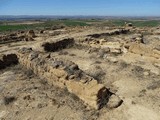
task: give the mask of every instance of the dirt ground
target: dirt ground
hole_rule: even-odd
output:
[[[54,52],[45,52],[52,57],[56,57],[71,61],[78,65],[80,69],[97,80],[110,90],[121,98],[123,102],[118,108],[110,108],[104,107],[100,110],[90,109],[82,103],[84,102],[77,97],[77,96],[69,92],[65,89],[57,88],[59,87],[49,85],[46,80],[35,74],[31,70],[27,70],[23,65],[13,65],[4,69],[0,70],[0,119],[3,120],[160,120],[160,58],[149,56],[144,53],[132,52],[129,51],[121,53],[108,53],[101,50],[86,46],[75,45],[75,46],[67,48]],[[98,33],[109,32],[107,30],[89,27],[84,29],[80,28],[76,28],[68,33],[63,33],[59,35],[52,36],[48,35],[48,32],[42,34],[36,33],[37,37],[32,41],[22,41],[9,43],[0,45],[0,54],[11,53],[22,47],[31,47],[35,50],[39,51],[40,50],[37,46],[42,43],[48,41],[54,41],[68,37],[74,38],[76,42],[81,43],[81,41],[87,38],[87,35]],[[129,40],[138,33],[132,31],[131,33],[106,36],[101,36],[98,40],[104,39],[110,42],[125,41]],[[155,50],[160,50],[160,39],[159,35],[149,34],[143,36],[144,45],[157,49]],[[100,44],[94,44],[94,46],[98,46]]]

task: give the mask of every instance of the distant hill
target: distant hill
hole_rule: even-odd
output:
[[[5,21],[3,20],[7,21],[26,20],[42,20],[57,19],[124,19],[129,20],[127,19],[134,20],[160,20],[160,17],[144,17],[142,16],[136,17],[132,16],[134,17],[127,16],[123,17],[125,16],[85,16],[81,15],[77,16],[59,16],[43,15],[39,15],[35,16],[29,15],[21,15],[17,16],[11,15],[0,15],[0,21]]]

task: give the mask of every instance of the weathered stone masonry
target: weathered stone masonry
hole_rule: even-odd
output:
[[[29,69],[33,70],[35,74],[47,80],[49,84],[58,86],[62,88],[67,88],[69,92],[73,93],[74,94],[84,101],[84,103],[88,105],[93,108],[98,109],[102,107],[107,103],[110,96],[110,92],[109,91],[104,85],[100,84],[98,84],[97,80],[87,75],[81,70],[80,70],[76,64],[70,61],[63,60],[56,58],[50,58],[50,56],[45,55],[42,53],[33,51],[32,49],[22,48],[24,49],[19,50],[17,54],[20,63]]]

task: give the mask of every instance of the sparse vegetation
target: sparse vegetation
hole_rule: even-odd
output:
[[[130,23],[134,24],[133,25],[133,26],[138,27],[155,27],[160,25],[160,21],[158,20],[125,20],[127,21],[123,20],[113,20],[112,23],[113,25],[118,26],[125,26],[125,22]]]

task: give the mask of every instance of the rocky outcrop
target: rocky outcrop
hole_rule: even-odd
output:
[[[33,70],[33,72],[42,78],[47,80],[49,84],[58,86],[62,88],[67,88],[69,92],[73,93],[74,94],[84,101],[84,103],[95,109],[99,109],[105,105],[106,105],[111,94],[107,88],[103,85],[98,83],[94,78],[87,75],[81,70],[79,68],[76,64],[70,61],[60,59],[56,58],[50,58],[50,56],[43,55],[42,53],[33,51],[32,49],[22,48],[24,49],[19,50],[17,54],[19,59],[20,64],[21,64],[28,68],[29,69]]]
[[[0,58],[0,69],[3,69],[9,66],[13,65],[18,64],[18,59],[16,54],[8,54],[6,55],[2,55]]]

